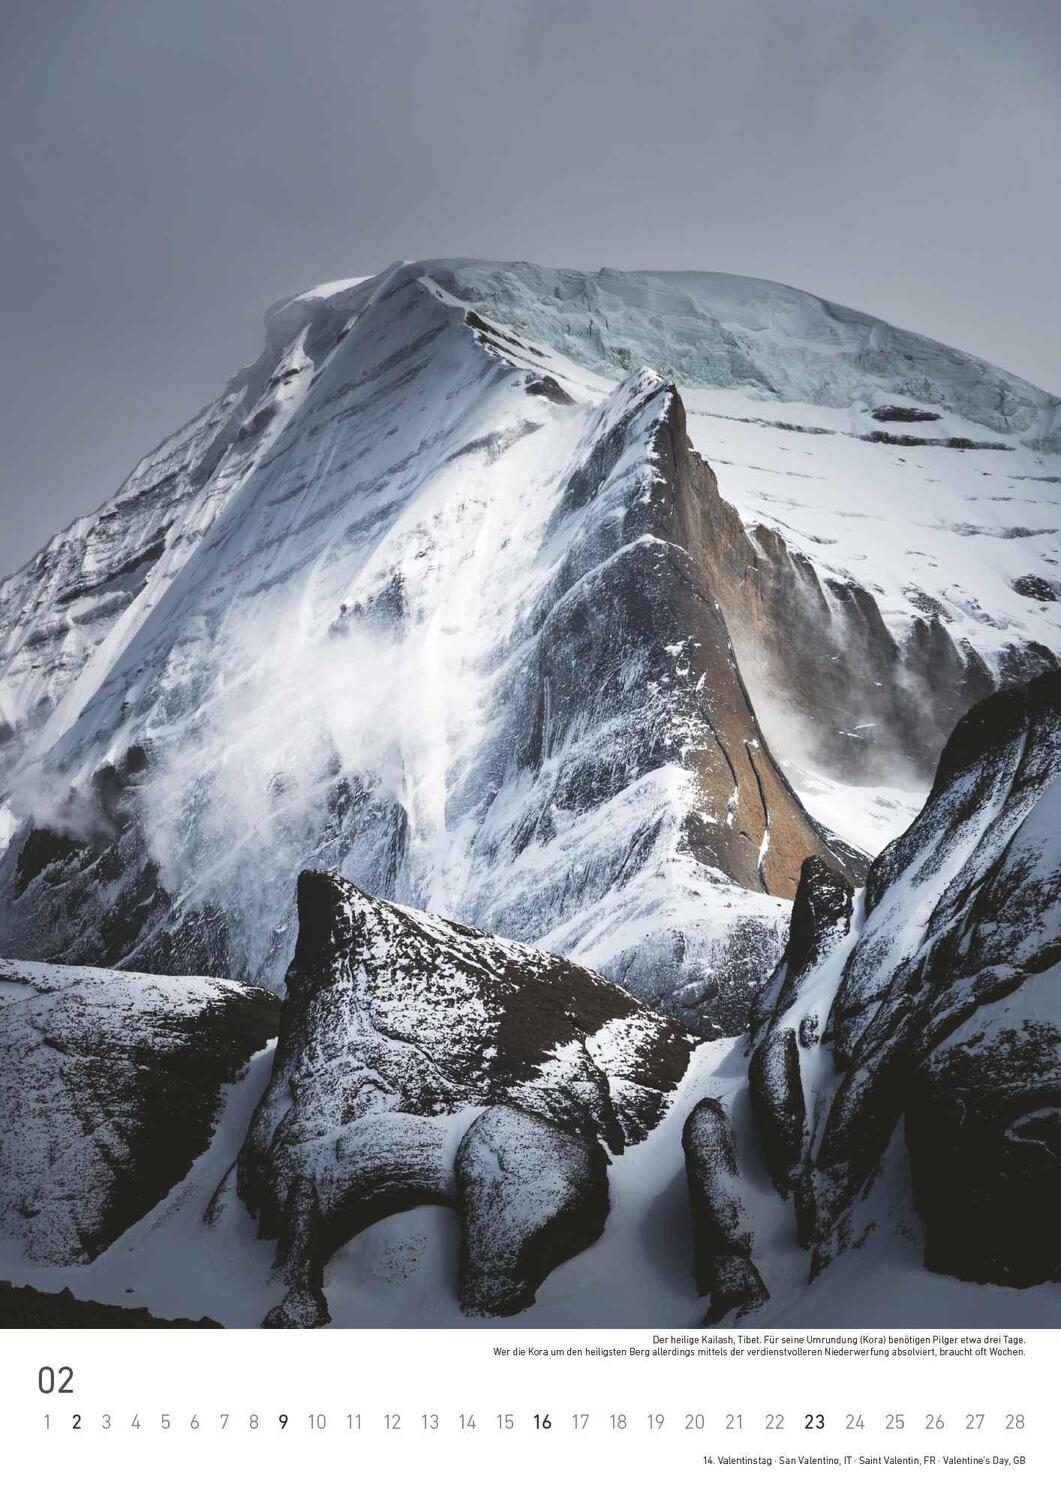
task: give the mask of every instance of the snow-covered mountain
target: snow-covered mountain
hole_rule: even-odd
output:
[[[139,465],[107,507],[70,527],[0,589],[0,950],[23,957],[230,976],[278,986],[294,945],[293,875],[304,866],[335,869],[367,891],[570,956],[710,1033],[740,1030],[751,995],[779,957],[801,866],[811,854],[850,876],[915,813],[952,723],[994,684],[1022,680],[1061,652],[1057,526],[1061,464],[1057,400],[984,363],[792,289],[726,276],[563,272],[453,260],[396,265],[379,276],[320,287],[270,309],[264,353],[219,398]]]

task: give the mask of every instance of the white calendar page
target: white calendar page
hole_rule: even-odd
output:
[[[1061,1497],[1061,279],[1061,0],[0,0],[0,1500],[521,1500],[658,1500],[775,1491]]]
[[[777,1490],[861,1492],[1045,1494],[1057,1479],[1058,1334],[1049,1332],[890,1329],[882,1331],[536,1331],[267,1333],[13,1332],[4,1335],[0,1396],[0,1435],[7,1471],[31,1475],[39,1493],[59,1493],[72,1485],[87,1498],[140,1493],[181,1494],[197,1483],[211,1496],[255,1484],[274,1495],[306,1482],[401,1493],[539,1495],[545,1486],[634,1496],[662,1483],[765,1495]]]

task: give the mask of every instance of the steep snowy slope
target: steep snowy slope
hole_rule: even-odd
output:
[[[574,956],[675,1012],[730,1031],[778,954],[801,863],[811,853],[858,873],[858,865],[806,815],[791,784],[824,823],[872,851],[909,820],[944,737],[966,705],[997,682],[1025,676],[1061,646],[1056,601],[1056,401],[1011,376],[802,294],[737,278],[558,273],[469,262],[430,262],[316,289],[270,311],[265,352],[212,407],[137,469],[110,507],[69,529],[0,593],[0,843],[0,948],[30,956],[279,980],[293,947],[292,873],[305,864],[336,868],[368,890]],[[927,434],[997,448],[904,445]],[[799,505],[814,507],[814,527],[793,530]],[[915,405],[936,422],[894,419]],[[687,430],[722,479],[688,447]]]

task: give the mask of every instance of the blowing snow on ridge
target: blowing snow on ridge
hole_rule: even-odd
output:
[[[654,1190],[687,1263],[679,1281],[657,1267],[646,1322],[706,1316],[777,1316],[769,1285],[780,1276],[790,1311],[796,1248],[759,1265],[755,1240],[783,1235],[769,1189],[823,1192],[828,1175],[790,1120],[796,1090],[822,1120],[828,1097],[816,1021],[825,1027],[841,950],[824,945],[804,989],[777,998],[810,884],[835,893],[852,965],[886,939],[857,888],[882,889],[890,846],[919,814],[956,724],[991,693],[1019,693],[1061,656],[1061,420],[1058,399],[980,360],[788,287],[725,275],[570,271],[460,260],[416,262],[311,289],[268,310],[264,352],[213,402],[139,464],[109,504],[69,528],[0,585],[0,950],[13,964],[4,992],[12,1048],[26,1047],[28,997],[71,987],[70,965],[114,970],[115,997],[164,974],[183,1013],[228,981],[228,1002],[290,986],[273,1080],[243,1151],[239,1194],[208,1152],[150,1180],[205,1212],[233,1257],[252,1211],[278,1247],[291,1293],[278,1313],[262,1279],[208,1307],[163,1295],[156,1315],[314,1323],[375,1317],[309,1247],[307,1225],[328,1224],[337,1267],[385,1240],[384,1220],[429,1224],[438,1270],[417,1270],[421,1317],[446,1323],[465,1310],[533,1316],[534,1295],[562,1321],[622,1320],[622,1295],[578,1298],[578,1265],[636,1282],[637,1217]],[[485,1082],[464,1058],[461,1088],[409,1090],[397,1074],[350,1099],[310,1075],[320,1052],[363,1065],[382,1006],[400,1002],[409,933],[416,932],[416,1018],[434,1037],[418,1067],[453,1072],[432,989],[455,950],[470,974],[510,962],[512,1006],[539,1003],[542,964],[573,992],[569,1017],[526,1064],[549,1108]],[[563,1047],[596,1045],[596,986],[635,1029],[662,1028],[685,1076],[658,1081],[644,1059],[599,1060],[599,1096],[619,1098],[632,1075],[654,1091],[646,1129],[609,1131],[571,1106]],[[867,1159],[845,1177],[836,1212],[799,1200],[815,1274],[847,1296],[848,1231],[905,1115],[901,1090]],[[307,946],[304,869],[349,895],[367,933],[312,994],[295,950]],[[529,1229],[499,1210],[481,1163],[528,1149],[570,1184]],[[360,1207],[338,1140],[355,1119],[383,1138],[399,1116],[403,1132]],[[470,980],[459,1017],[474,1050],[496,1047],[496,1017]],[[202,1089],[220,1124],[255,1107],[246,1080],[220,1105],[220,1064]],[[190,1218],[146,1216],[144,1244],[189,1231]],[[904,1025],[926,1026],[935,1002],[903,992]],[[505,1264],[483,1265],[479,1234],[509,1236]],[[433,1166],[416,1191],[405,1180],[429,1136]],[[747,1094],[742,1039],[752,1021],[759,1062]],[[41,1089],[66,1099],[72,1083],[43,1070]],[[288,1075],[301,1079],[302,1110],[286,1115]],[[122,1300],[103,1270],[84,1294]],[[753,1148],[748,1098],[771,1124]],[[922,941],[903,915],[904,963]],[[1057,1111],[1055,1079],[1034,1108]],[[246,1071],[261,1095],[267,1060]],[[464,1240],[450,1252],[454,1204]]]

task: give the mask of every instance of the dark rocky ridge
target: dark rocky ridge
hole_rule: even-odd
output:
[[[393,1213],[427,1202],[458,1206],[465,1228],[461,1296],[469,1311],[504,1312],[527,1304],[548,1269],[600,1232],[608,1200],[601,1142],[615,1153],[653,1128],[687,1065],[693,1039],[613,985],[562,959],[488,937],[458,924],[375,900],[338,877],[306,871],[299,880],[299,938],[289,975],[272,1080],[255,1114],[238,1164],[238,1190],[258,1220],[261,1234],[279,1239],[277,1265],[290,1293],[270,1321],[287,1327],[328,1320],[320,1279],[329,1256],[362,1228]],[[545,1163],[570,1186],[534,1214],[537,1192],[526,1172],[531,1161]]]
[[[880,422],[897,423],[914,423],[935,422],[940,420],[940,414],[914,407],[889,404],[879,406],[872,409],[871,414],[875,420]]]
[[[678,393],[645,371],[624,386],[625,396],[568,483],[557,526],[578,523],[563,566],[540,607],[541,622],[532,619],[536,697],[526,758],[533,764],[549,752],[542,740],[547,683],[549,716],[562,724],[577,719],[587,680],[594,682],[598,714],[630,726],[630,747],[622,762],[605,770],[572,754],[549,794],[559,806],[595,804],[614,792],[616,774],[629,782],[671,762],[681,745],[682,764],[695,770],[705,814],[691,813],[684,828],[687,848],[697,859],[749,890],[792,898],[803,860],[813,853],[838,867],[860,868],[860,857],[824,833],[804,811],[765,741],[740,671],[709,567],[680,521],[687,495],[684,465],[704,465],[685,443],[681,464],[672,463],[675,431],[684,433],[684,413]],[[646,436],[653,459],[647,483],[630,486],[616,506],[616,479]],[[631,694],[628,665],[637,662],[639,683],[667,683],[665,692]],[[580,578],[592,580],[591,588],[573,587]],[[708,809],[727,810],[724,817],[706,815]]]
[[[844,896],[810,864],[799,903],[819,933],[817,958],[806,964],[806,940],[795,932],[787,959],[762,998],[749,1084],[764,1156],[779,1191],[796,1193],[796,1231],[818,1270],[851,1243],[872,1212],[874,1185],[896,1131],[902,1131],[917,1208],[924,1223],[926,1267],[968,1280],[1026,1287],[1061,1275],[1061,1246],[1050,1208],[1061,1192],[1061,995],[1056,975],[1061,949],[1061,671],[994,695],[965,716],[947,743],[930,799],[909,830],[873,863],[866,892],[866,914],[840,972],[830,980],[833,949],[845,939]],[[837,1071],[835,1082],[812,1098],[811,1116],[803,1118],[806,1077],[830,1077],[814,1059],[824,1047]]]
[[[77,1298],[67,1289],[56,1293],[46,1293],[28,1286],[13,1286],[10,1282],[0,1281],[0,1328],[20,1329],[151,1328],[213,1329],[223,1326],[207,1318],[196,1320],[155,1318],[144,1307],[132,1308]]]
[[[862,441],[888,444],[905,447],[940,447],[964,451],[1012,451],[1012,445],[999,442],[981,442],[958,436],[941,439],[923,438],[905,434],[897,434],[881,429],[860,435]]]
[[[659,478],[640,504],[630,506],[624,520],[623,542],[654,535],[665,545],[624,553],[624,564],[636,577],[616,580],[636,625],[647,616],[645,635],[659,644],[683,639],[688,644],[681,660],[689,690],[671,706],[672,720],[698,728],[686,761],[696,767],[706,809],[736,805],[724,822],[691,817],[687,837],[698,858],[719,869],[742,886],[789,898],[794,897],[803,860],[813,854],[838,867],[860,868],[859,856],[825,834],[806,813],[766,744],[739,667],[718,588],[717,563],[706,546],[697,547],[687,505],[698,510],[698,523],[710,525],[688,488],[697,478],[715,478],[685,438],[685,411],[676,389],[666,388],[664,401],[650,385],[644,399],[659,409],[649,433]],[[622,428],[607,438],[621,448]],[[603,470],[608,456],[594,457]]]

